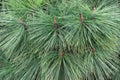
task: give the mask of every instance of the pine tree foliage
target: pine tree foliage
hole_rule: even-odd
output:
[[[120,79],[116,74],[120,69],[119,67],[120,65],[118,57],[118,53],[116,53],[118,45],[120,38],[118,37],[120,33],[120,9],[115,0],[9,0],[4,3],[5,5],[0,14],[0,54],[0,80],[106,80],[111,79],[114,77],[118,80]]]

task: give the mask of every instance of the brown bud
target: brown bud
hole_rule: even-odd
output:
[[[23,20],[24,19],[20,18],[20,24],[23,24]]]
[[[19,21],[22,26],[23,26],[24,30],[27,30],[27,28],[25,24],[24,23],[22,18],[20,18],[20,21]]]
[[[2,65],[2,62],[0,62],[0,65]]]
[[[94,14],[96,11],[96,7],[94,7],[93,10]]]
[[[64,56],[64,52],[62,52],[61,54],[62,58]]]
[[[92,48],[92,54],[96,53],[95,52],[95,48]]]
[[[58,27],[56,17],[55,15],[54,20],[54,28],[57,29]]]
[[[82,23],[84,22],[84,18],[83,14],[80,14],[80,19]]]

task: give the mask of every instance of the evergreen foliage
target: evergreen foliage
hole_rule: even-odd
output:
[[[117,48],[119,43],[120,37],[118,37],[120,33],[120,11],[118,3],[116,0],[9,0],[4,2],[4,6],[0,15],[0,80],[106,80],[113,79],[120,80],[119,74],[118,77],[116,74],[120,72],[120,65],[118,57]]]

